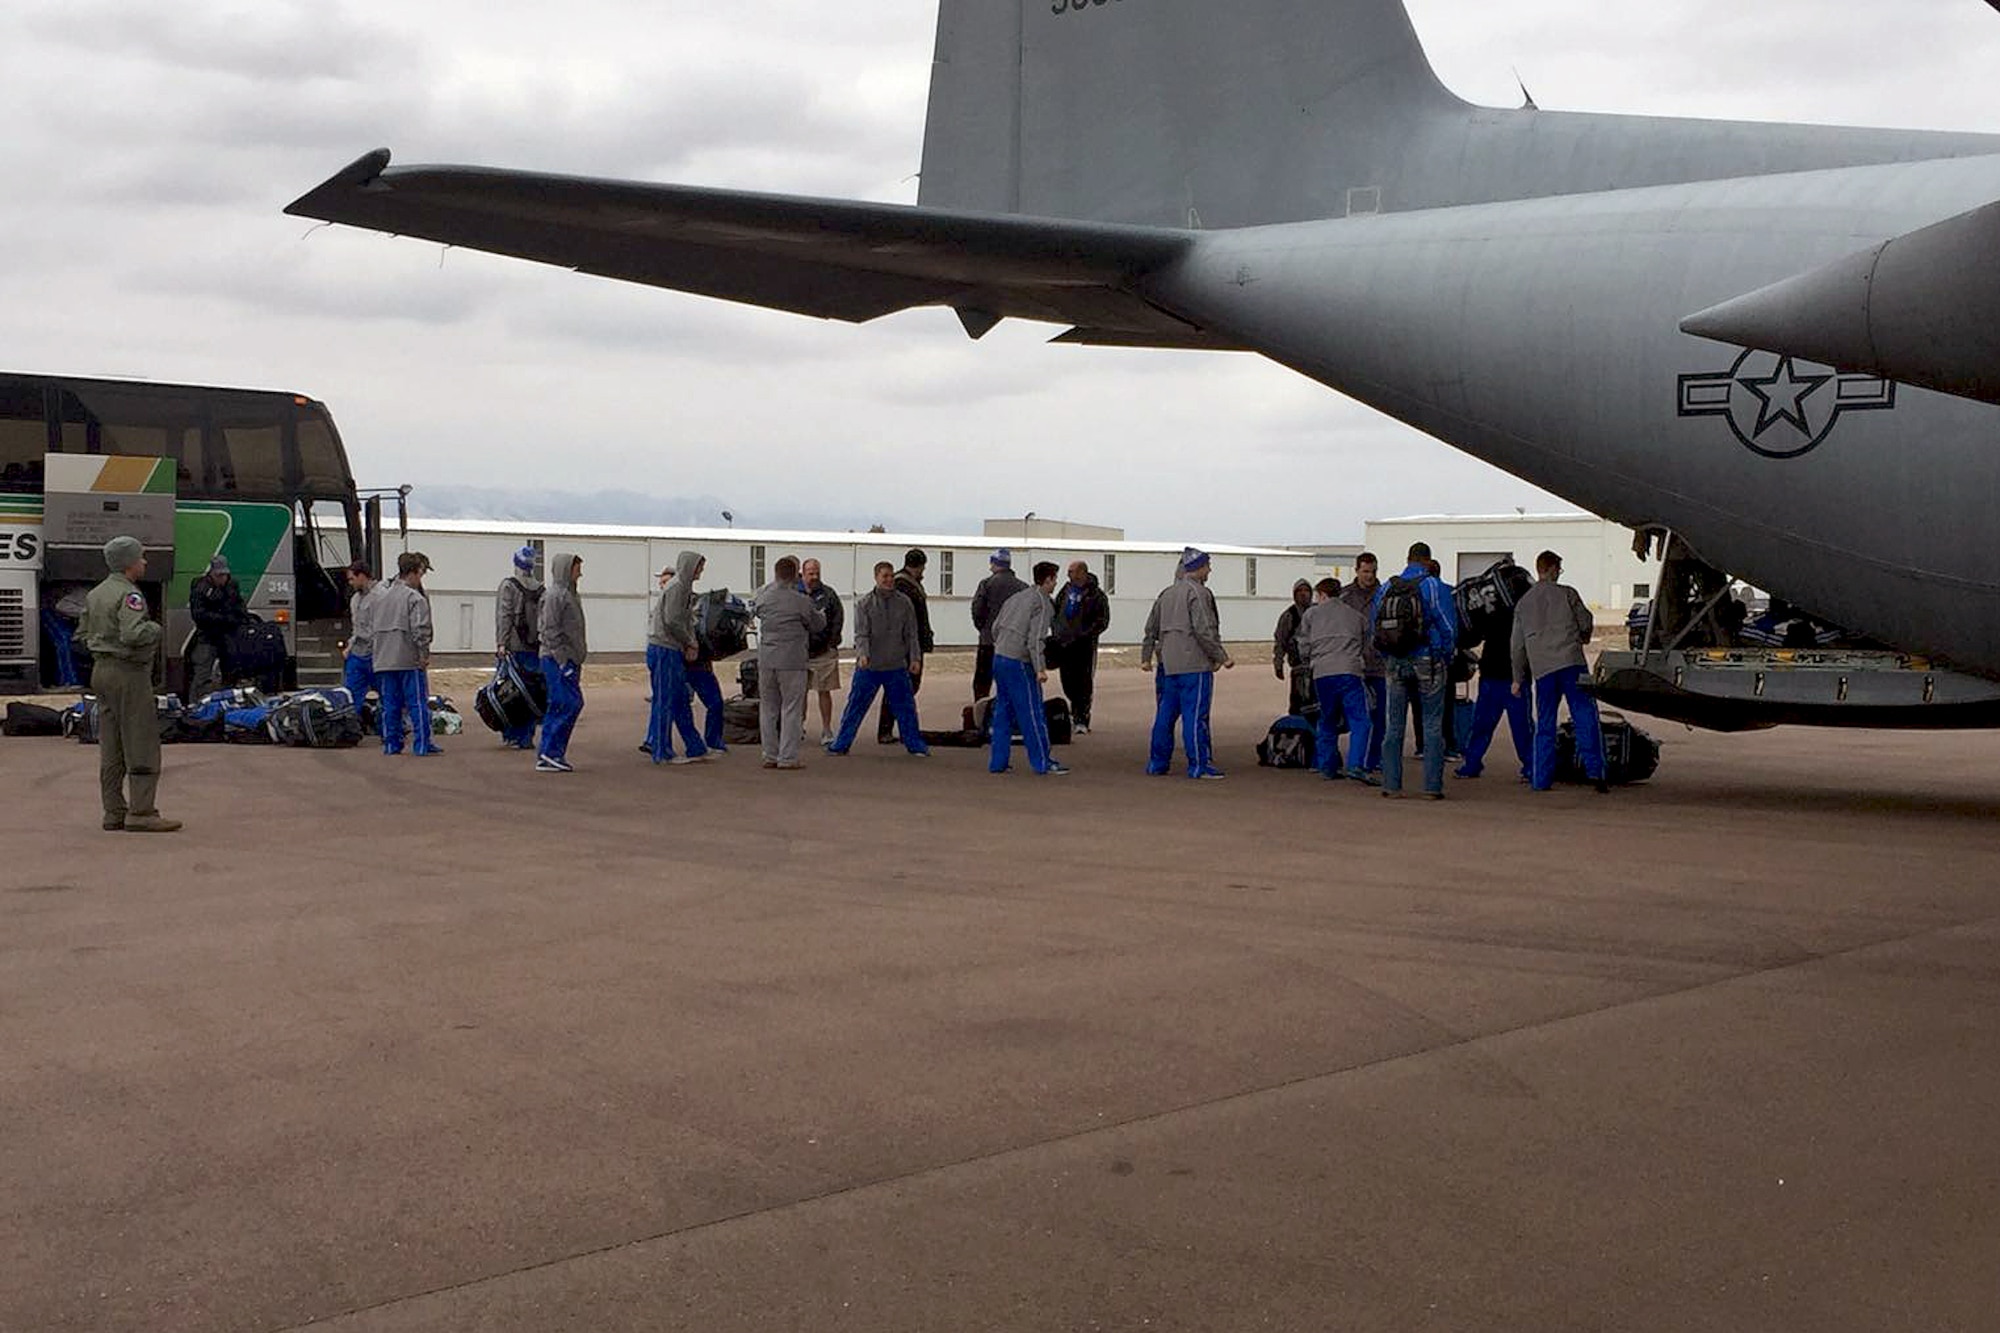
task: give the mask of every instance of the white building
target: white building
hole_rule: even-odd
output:
[[[999,541],[984,536],[636,527],[411,518],[407,539],[388,534],[386,547],[424,551],[435,567],[426,580],[436,626],[437,652],[489,654],[493,645],[495,588],[511,571],[511,554],[525,544],[544,554],[570,550],[585,558],[582,585],[593,654],[639,654],[645,650],[649,596],[657,573],[685,549],[699,550],[708,560],[701,587],[748,594],[767,581],[778,558],[787,555],[820,560],[823,579],[851,602],[873,585],[873,565],[884,560],[900,568],[909,547],[925,549],[931,620],[939,647],[970,646],[977,642],[969,617],[969,598],[989,570],[988,558]],[[1026,579],[1034,562],[1084,560],[1097,575],[1113,606],[1107,643],[1136,645],[1157,592],[1172,580],[1183,546],[1166,543],[1031,537],[1027,545],[1008,540],[1016,573]],[[1210,587],[1216,596],[1225,638],[1234,641],[1267,640],[1296,580],[1313,576],[1312,556],[1276,548],[1204,546],[1214,559]]]
[[[1539,552],[1552,549],[1564,559],[1564,578],[1594,610],[1623,613],[1635,601],[1649,599],[1658,583],[1659,561],[1639,559],[1633,552],[1634,533],[1629,528],[1591,515],[1579,514],[1521,514],[1474,516],[1428,515],[1371,521],[1366,524],[1367,548],[1378,555],[1384,579],[1401,570],[1410,544],[1427,541],[1447,580],[1456,581],[1480,573],[1505,555],[1531,569]]]

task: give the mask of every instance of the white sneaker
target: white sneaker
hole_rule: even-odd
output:
[[[671,766],[683,766],[701,763],[705,761],[705,756],[692,756],[684,754],[680,754],[664,762]]]

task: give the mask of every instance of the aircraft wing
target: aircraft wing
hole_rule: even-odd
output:
[[[859,322],[917,306],[952,306],[975,339],[1005,317],[1073,324],[1078,332],[1129,345],[1203,346],[1201,331],[1136,295],[1136,280],[1173,262],[1191,246],[1193,234],[1169,229],[1044,219],[455,166],[391,167],[384,148],[362,158],[286,207],[287,213],[557,265],[581,272],[825,318]]]

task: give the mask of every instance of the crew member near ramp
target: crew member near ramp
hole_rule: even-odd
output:
[[[1607,792],[1602,736],[1596,701],[1580,685],[1588,664],[1584,648],[1594,632],[1594,618],[1575,590],[1559,583],[1563,562],[1558,554],[1545,550],[1536,559],[1538,582],[1516,603],[1512,643],[1514,667],[1513,694],[1524,694],[1523,681],[1533,680],[1535,727],[1530,784],[1535,791],[1548,791],[1554,783],[1557,748],[1557,711],[1560,703],[1567,702],[1573,723],[1576,749],[1588,776],[1600,794]]]
[[[105,544],[104,555],[110,574],[89,592],[82,627],[94,661],[91,684],[99,709],[100,767],[104,829],[143,832],[171,832],[182,828],[181,822],[160,816],[156,804],[161,752],[153,669],[162,634],[136,584],[146,571],[143,546],[137,539],[122,535]]]

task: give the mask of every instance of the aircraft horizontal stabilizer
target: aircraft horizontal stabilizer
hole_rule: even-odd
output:
[[[1828,364],[1844,372],[1867,373],[1987,403],[2000,403],[2000,204],[1992,204],[1895,238],[1860,253],[1704,310],[1682,321],[1680,328],[1689,334]]]
[[[1080,325],[1135,337],[1190,338],[1200,331],[1133,294],[1137,279],[1176,260],[1191,243],[1191,234],[1170,229],[998,215],[455,166],[391,168],[384,148],[361,158],[286,208],[292,214],[536,261],[603,276],[825,318],[859,322],[917,306],[952,306],[975,338],[1006,317]]]

